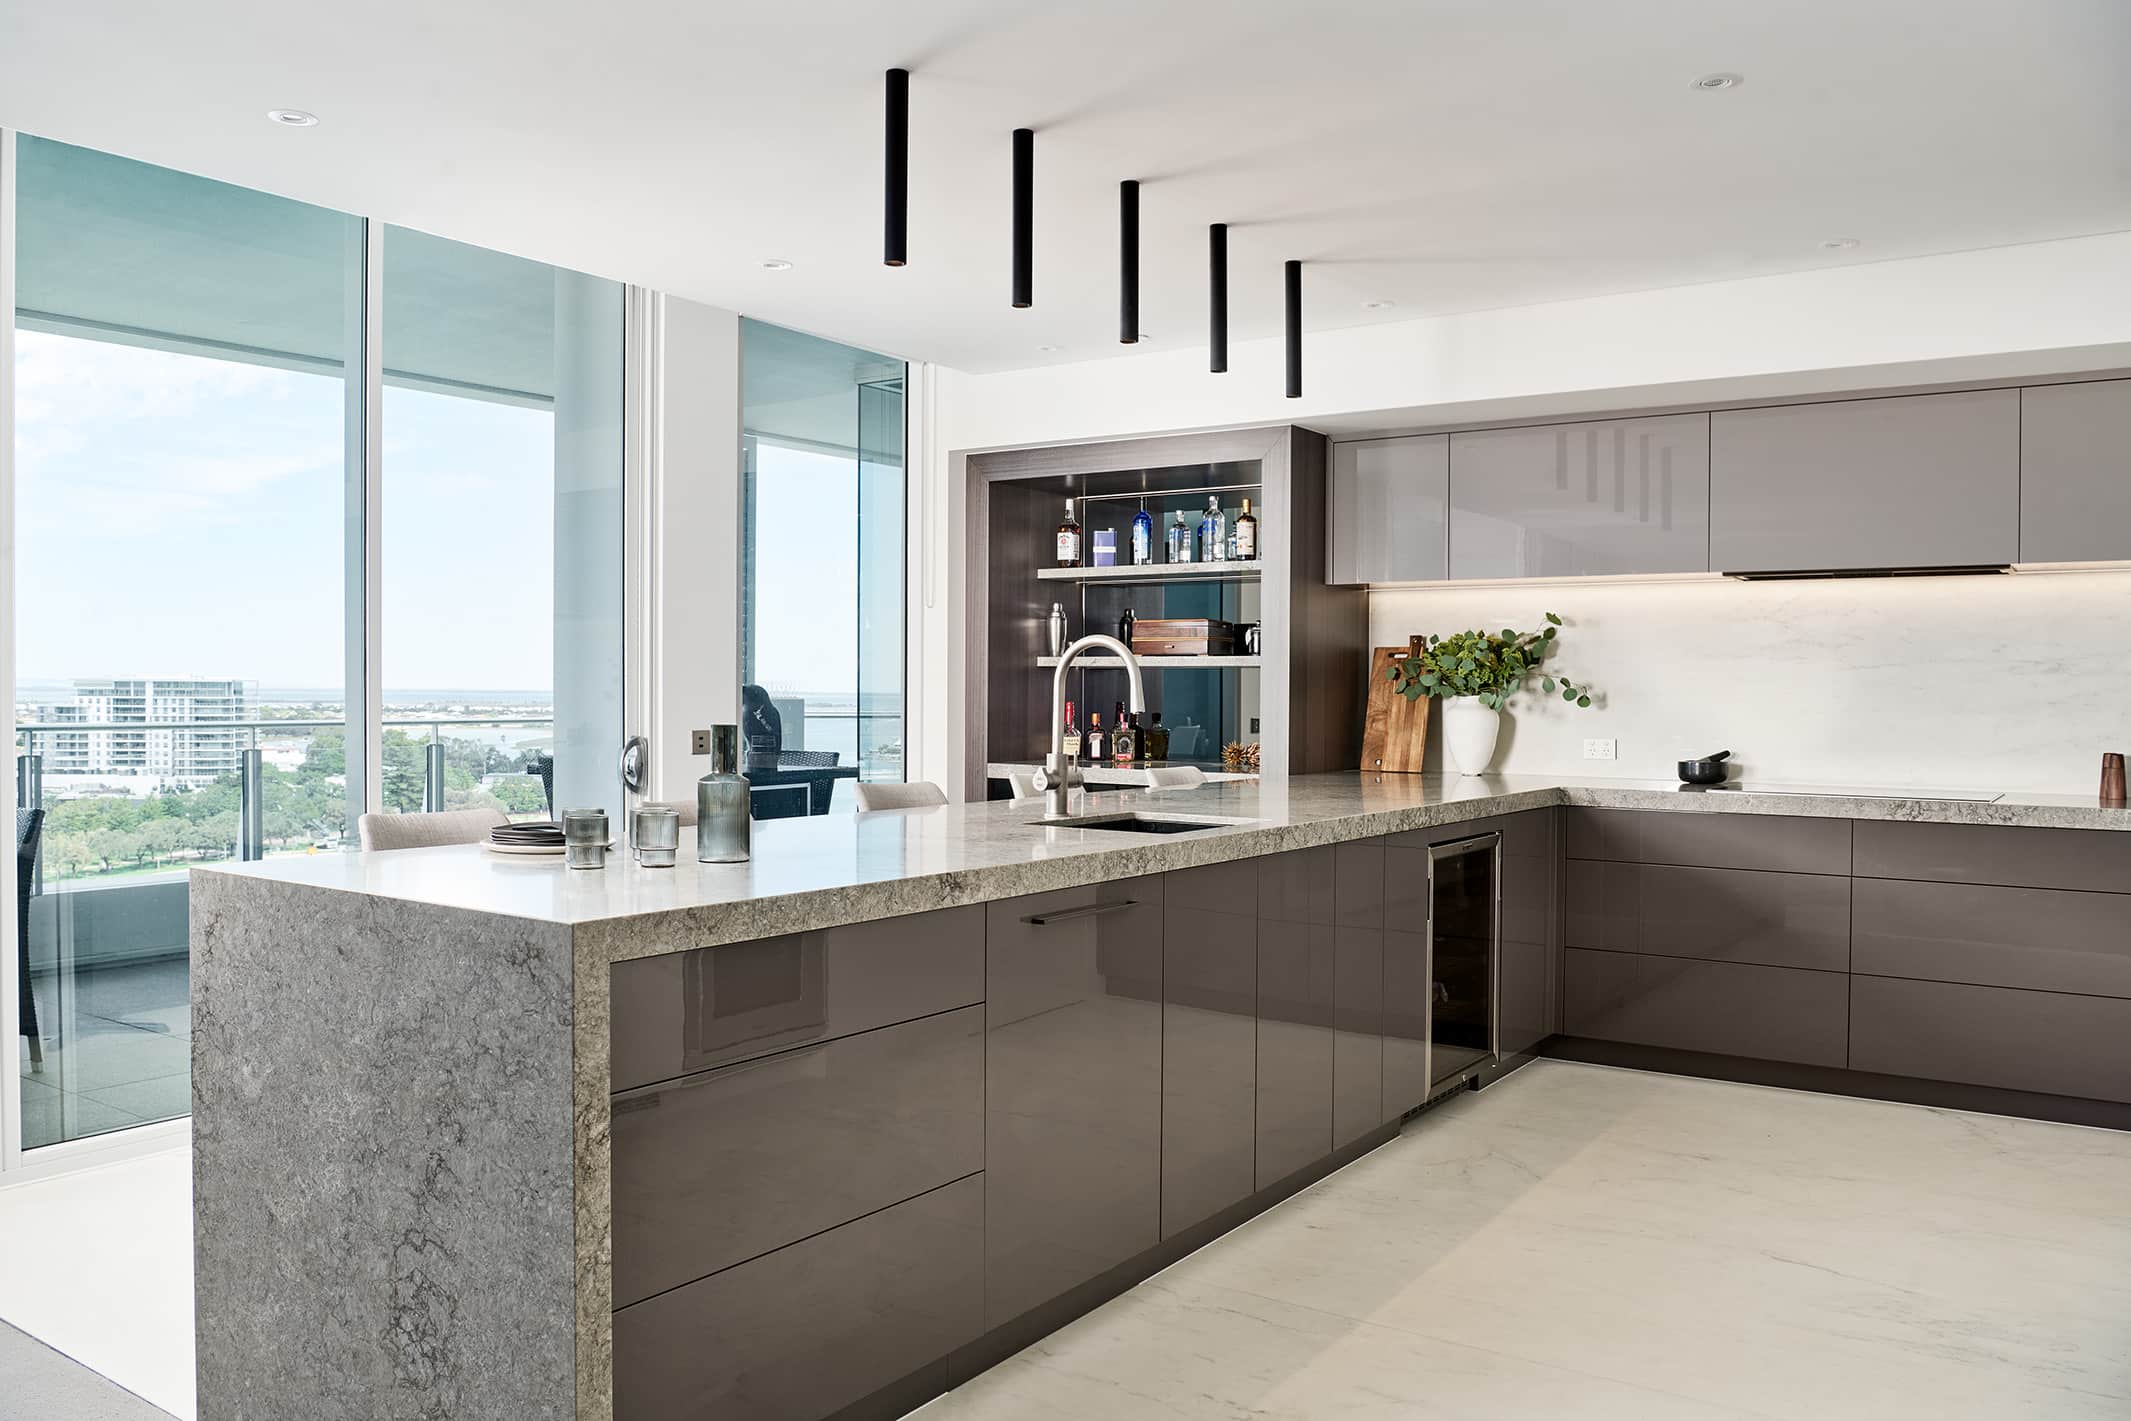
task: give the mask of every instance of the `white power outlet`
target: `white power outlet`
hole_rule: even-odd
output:
[[[1588,738],[1583,741],[1583,758],[1587,760],[1599,760],[1609,761],[1617,759],[1617,740],[1609,738]]]
[[[691,755],[707,755],[711,753],[711,735],[709,731],[704,729],[691,730]]]

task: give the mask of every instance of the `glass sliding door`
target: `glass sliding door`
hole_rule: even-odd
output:
[[[519,817],[550,814],[544,771],[552,776],[554,804],[603,806],[617,823],[623,812],[615,763],[623,737],[623,286],[399,227],[387,227],[383,240],[383,791],[386,809],[404,811],[493,807]]]
[[[54,142],[18,138],[16,329],[15,625],[15,812],[22,991],[18,1006],[22,1144],[28,1150],[189,1112],[187,869],[216,859],[338,851],[353,841],[345,757],[344,437],[349,371],[356,355],[361,223],[341,214]],[[260,836],[248,837],[241,809],[247,793],[263,796]]]
[[[905,365],[891,358],[750,320],[742,323],[743,418],[742,681],[775,710],[786,765],[827,759],[870,780],[904,779],[905,523]]]

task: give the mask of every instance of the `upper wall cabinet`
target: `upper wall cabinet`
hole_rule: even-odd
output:
[[[2131,379],[2026,388],[2021,391],[2021,511],[2019,560],[2027,563],[2131,560]]]
[[[2020,391],[2010,389],[1723,411],[1711,415],[1711,569],[1747,572],[2009,565],[2020,558]]]
[[[1452,434],[1450,438],[1449,576],[1460,580],[1708,571],[1709,565],[1709,416],[1700,413],[1656,418],[1616,420]]]
[[[1442,580],[1449,574],[1446,541],[1450,437],[1442,434],[1334,444],[1329,488],[1328,583],[1351,584]]]

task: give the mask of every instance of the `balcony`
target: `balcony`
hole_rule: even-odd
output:
[[[343,720],[262,719],[185,722],[38,723],[17,725],[17,808],[45,811],[20,883],[25,973],[35,1005],[37,1032],[22,1041],[23,1146],[27,1149],[189,1114],[188,869],[196,864],[348,849],[356,842],[345,793]],[[383,792],[388,809],[428,811],[491,802],[518,816],[548,812],[540,780],[527,771],[532,756],[552,750],[552,717],[386,717]],[[198,754],[170,768],[92,770],[83,760],[88,736],[104,736],[104,745],[139,741],[148,760],[150,738],[176,735]]]

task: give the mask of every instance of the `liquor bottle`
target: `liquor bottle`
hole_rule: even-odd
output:
[[[1068,701],[1065,709],[1063,754],[1069,762],[1078,759],[1081,746],[1081,737],[1075,725],[1075,702]]]
[[[1152,537],[1153,521],[1142,500],[1141,505],[1132,522],[1131,535],[1131,548],[1132,566],[1147,566],[1153,563]]]
[[[1118,767],[1128,767],[1136,763],[1138,740],[1133,725],[1121,712],[1118,729],[1112,734],[1112,760]]]
[[[1179,510],[1167,534],[1168,562],[1186,564],[1193,563],[1194,537],[1184,512]]]
[[[1220,507],[1218,497],[1210,495],[1207,510],[1200,522],[1200,539],[1202,547],[1202,561],[1217,562],[1226,560],[1225,548],[1227,532],[1225,515]]]
[[[1132,608],[1128,606],[1123,611],[1118,624],[1118,639],[1128,648],[1132,647],[1132,640],[1136,623],[1136,616]]]
[[[1161,724],[1161,712],[1152,712],[1150,726],[1143,737],[1143,751],[1147,762],[1158,764],[1167,761],[1170,741],[1169,730]]]
[[[1056,538],[1056,562],[1059,567],[1076,567],[1080,565],[1082,554],[1081,527],[1075,515],[1073,500],[1066,499],[1064,520],[1058,527]]]
[[[712,728],[712,770],[697,782],[697,846],[700,863],[735,863],[749,861],[751,845],[750,783],[739,771],[739,726],[718,724]]]
[[[1104,759],[1104,734],[1100,712],[1091,712],[1089,719],[1089,728],[1084,740],[1085,759],[1092,764],[1100,764]]]
[[[1237,558],[1244,561],[1254,560],[1259,556],[1257,540],[1258,520],[1251,510],[1251,500],[1247,497],[1242,500],[1242,508],[1235,522],[1235,541]]]

